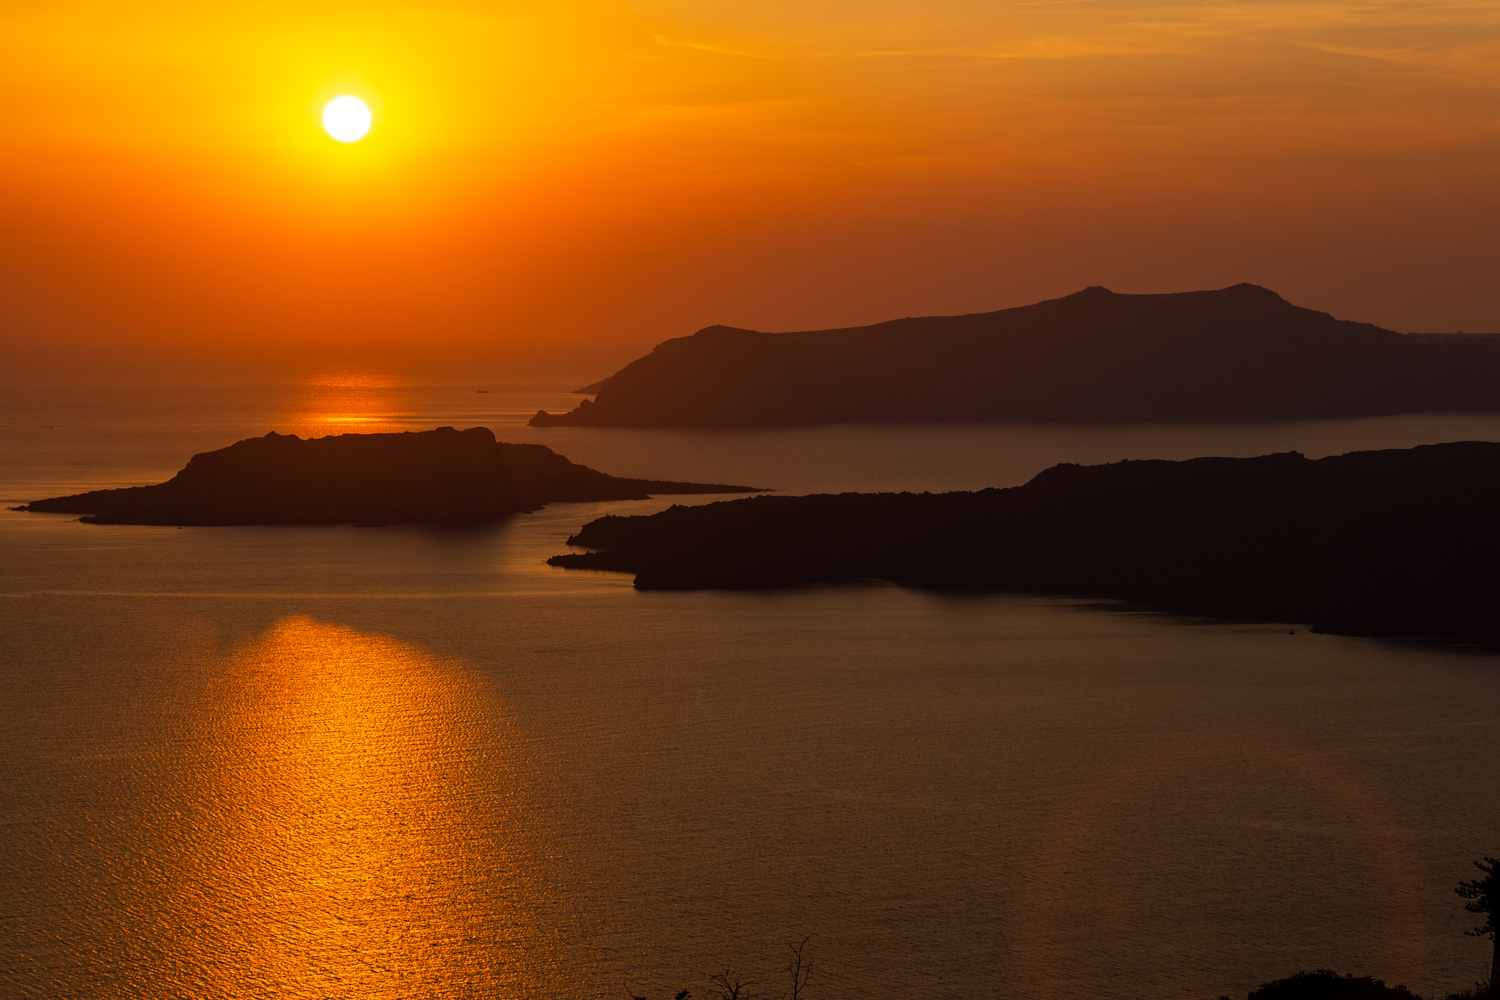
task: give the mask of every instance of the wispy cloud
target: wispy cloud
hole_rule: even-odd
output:
[[[658,34],[653,36],[653,43],[662,46],[684,48],[716,54],[748,59],[765,60],[781,60],[789,57],[777,54],[744,50],[715,44],[674,38],[664,35]]]

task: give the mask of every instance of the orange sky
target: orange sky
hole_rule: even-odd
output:
[[[1301,304],[1405,330],[1500,329],[1500,8],[1492,3],[1148,2],[1141,0],[663,0],[524,3],[94,2],[15,0],[0,6],[0,334],[10,352],[222,359],[271,364],[298,359],[542,367],[581,362],[608,371],[660,341],[714,322],[781,330],[1000,308],[1103,284],[1120,291],[1168,291],[1257,281]],[[366,97],[377,116],[369,138],[345,147],[320,132],[317,108],[342,91]]]

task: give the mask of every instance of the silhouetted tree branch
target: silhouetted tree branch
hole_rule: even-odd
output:
[[[758,984],[758,980],[744,978],[727,967],[723,972],[710,977],[711,985],[708,991],[722,1000],[760,1000],[764,994],[749,992]]]
[[[810,976],[812,968],[810,959],[804,952],[814,935],[808,935],[800,943],[794,944],[789,943],[788,947],[793,956],[783,971],[790,977],[791,989],[784,1000],[799,1000]]]
[[[723,971],[709,976],[708,994],[717,1000],[765,1000],[766,994],[756,991],[762,984],[762,980],[725,967]],[[790,962],[780,971],[790,979],[790,990],[781,994],[778,1000],[802,1000],[812,969],[809,946],[815,935],[810,934],[799,942],[786,944],[790,954]],[[632,987],[627,979],[622,984],[627,1000],[648,1000],[652,994],[644,990],[637,992],[637,987]],[[692,1000],[690,990],[684,989],[675,994],[675,1000]]]

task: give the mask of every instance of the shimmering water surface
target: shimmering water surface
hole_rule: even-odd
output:
[[[815,933],[812,997],[1215,997],[1308,967],[1369,973],[1431,993],[1467,986],[1487,971],[1488,945],[1461,935],[1471,921],[1451,889],[1479,855],[1500,851],[1500,657],[1424,646],[1311,635],[1298,623],[1242,625],[1109,610],[1081,600],[1020,596],[946,597],[885,587],[827,587],[768,593],[635,593],[628,577],[552,570],[543,563],[585,519],[660,509],[671,501],[556,505],[487,530],[107,527],[5,511],[0,521],[0,995],[24,997],[616,997],[703,989],[724,966],[765,973],[773,997],[787,942]],[[1055,461],[1351,449],[1500,436],[1496,417],[1410,417],[1312,424],[1067,427],[830,428],[721,434],[524,428],[530,412],[573,405],[568,386],[411,385],[375,373],[340,373],[282,384],[8,386],[0,409],[0,494],[11,503],[83,489],[161,481],[197,452],[271,429],[304,433],[485,425],[619,475],[751,483],[792,492],[1013,486]]]

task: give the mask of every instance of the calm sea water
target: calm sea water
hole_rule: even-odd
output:
[[[1469,985],[1487,971],[1489,945],[1461,935],[1471,921],[1451,889],[1480,855],[1500,852],[1500,657],[1405,644],[1311,635],[1299,624],[1239,625],[1118,611],[1077,600],[1021,596],[945,597],[888,587],[816,588],[769,593],[636,593],[625,576],[552,570],[542,561],[592,516],[657,510],[672,501],[556,505],[488,530],[108,527],[5,511],[0,520],[0,994],[9,997],[596,997],[706,995],[707,975],[727,967],[765,975],[773,997],[788,943],[814,934],[811,997],[1215,997],[1308,967],[1370,973],[1430,994]],[[0,495],[12,503],[76,490],[162,481],[195,453],[273,429],[303,433],[483,425],[619,475],[750,483],[794,492],[1011,486],[1055,462],[1300,450],[1310,454],[1500,435],[1496,417],[1414,417],[1326,423],[1159,427],[850,427],[713,434],[524,428],[530,412],[573,405],[568,386],[411,385],[373,373],[338,373],[282,384],[9,386],[0,405]]]

